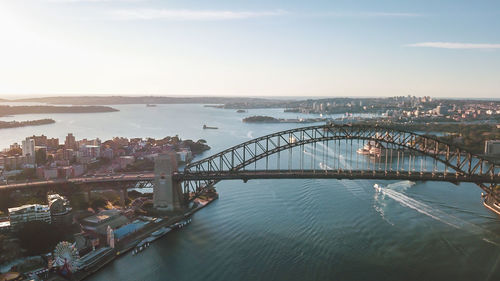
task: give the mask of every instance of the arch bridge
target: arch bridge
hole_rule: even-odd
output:
[[[186,165],[183,170],[178,171],[170,158],[163,159],[159,156],[155,161],[155,172],[102,176],[16,183],[0,185],[0,191],[8,192],[24,189],[43,189],[71,187],[86,190],[90,196],[91,189],[117,189],[122,191],[123,202],[129,188],[146,187],[153,187],[158,204],[175,209],[192,200],[222,180],[281,179],[306,178],[403,180],[420,181],[445,181],[457,184],[461,182],[475,183],[491,198],[500,203],[500,164],[479,155],[474,154],[458,146],[444,142],[435,137],[382,126],[325,124],[298,128],[277,132],[244,142],[208,157]]]
[[[454,183],[467,182],[475,183],[488,194],[500,201],[500,191],[495,187],[500,181],[499,170],[500,166],[482,156],[474,154],[458,146],[444,142],[435,137],[387,127],[360,125],[342,125],[328,124],[325,125],[302,127],[269,134],[237,145],[201,160],[188,164],[184,170],[173,175],[173,180],[183,184],[183,191],[187,199],[194,197],[208,187],[212,186],[221,180],[238,179],[245,181],[254,179],[302,178],[368,179],[427,181],[446,181]]]

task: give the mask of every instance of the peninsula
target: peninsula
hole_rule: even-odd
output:
[[[51,124],[55,123],[55,120],[51,119],[40,119],[38,120],[18,121],[0,121],[0,129],[15,128],[19,127],[32,126]]]
[[[288,119],[280,118],[276,118],[268,116],[251,116],[243,119],[242,121],[246,123],[312,123],[328,121],[326,118],[296,118]]]
[[[111,112],[115,112],[119,110],[111,107],[105,106],[47,106],[43,105],[33,106],[16,106],[0,105],[0,117],[3,116],[25,114],[36,114],[59,113],[94,113]]]

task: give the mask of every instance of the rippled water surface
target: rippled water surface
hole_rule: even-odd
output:
[[[450,183],[424,182],[349,180],[311,180],[256,180],[245,183],[238,181],[220,182],[217,187],[221,198],[193,216],[193,223],[184,229],[167,235],[145,251],[136,256],[128,254],[119,258],[89,279],[92,280],[452,280],[500,280],[500,219],[481,205],[479,188],[472,184],[455,185]],[[182,138],[205,139],[212,148],[205,156],[259,136],[297,126],[293,124],[245,124],[240,121],[245,116],[262,114],[292,118],[298,114],[284,114],[280,109],[252,110],[241,115],[232,110],[205,108],[201,105],[163,105],[147,108],[143,105],[119,105],[120,112],[96,114],[48,114],[0,118],[0,120],[24,120],[50,117],[58,122],[52,125],[1,130],[0,146],[5,147],[24,136],[42,133],[62,139],[67,132],[73,132],[77,138],[96,138],[107,139],[115,136],[138,137],[161,137],[178,134]],[[203,124],[219,127],[219,130],[201,130]],[[313,165],[320,168],[330,163],[317,160]],[[382,186],[381,192],[376,192],[372,186],[376,183]]]

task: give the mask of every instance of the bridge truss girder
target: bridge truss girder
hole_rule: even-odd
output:
[[[444,175],[448,175],[448,168],[454,171],[455,178],[477,179],[477,184],[484,189],[483,183],[498,183],[499,176],[495,172],[495,164],[458,146],[443,142],[432,136],[422,135],[411,132],[386,127],[361,125],[339,125],[330,124],[326,125],[311,126],[282,131],[257,138],[232,147],[204,159],[191,163],[185,167],[184,172],[177,176],[178,180],[184,181],[184,193],[199,193],[206,187],[212,186],[229,174],[244,171],[252,164],[262,159],[268,159],[271,155],[278,154],[283,151],[291,149],[295,147],[322,142],[346,140],[357,140],[372,141],[382,144],[388,144],[430,157],[445,165]],[[211,174],[212,178],[196,179],[190,179],[195,174]]]

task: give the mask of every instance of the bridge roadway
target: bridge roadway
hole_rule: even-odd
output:
[[[150,181],[154,180],[154,173],[149,172],[147,173],[119,174],[114,174],[109,176],[105,175],[106,176],[81,177],[77,178],[61,179],[57,179],[42,181],[29,181],[12,183],[1,185],[0,183],[0,191],[19,190],[30,188],[41,188],[49,186],[55,186],[67,184],[86,185],[109,183],[121,183],[145,181]]]
[[[216,181],[223,180],[233,180],[237,179],[245,181],[253,179],[306,179],[311,178],[334,179],[348,179],[352,180],[357,179],[395,180],[428,181],[446,181],[456,183],[462,182],[479,183],[500,183],[500,178],[489,175],[474,175],[470,176],[458,173],[428,172],[387,171],[347,170],[247,170],[239,170],[237,171],[225,171],[203,172],[198,171],[194,173],[189,172],[174,174],[174,180],[180,181],[199,180],[212,180]]]
[[[348,179],[352,180],[357,179],[394,180],[429,181],[446,181],[456,183],[460,182],[483,183],[500,183],[500,177],[493,177],[490,175],[476,175],[470,176],[453,173],[413,172],[409,173],[406,171],[392,171],[342,170],[240,170],[238,171],[225,171],[203,172],[198,171],[193,173],[185,172],[178,172],[173,174],[173,179],[180,182],[184,181],[201,180],[241,180],[245,181],[255,179],[306,179],[310,178],[331,179]],[[41,188],[53,186],[58,186],[66,184],[85,185],[92,185],[105,184],[109,189],[111,183],[129,183],[149,181],[153,181],[155,176],[153,172],[104,176],[84,177],[64,179],[58,179],[42,181],[33,181],[10,183],[7,185],[0,185],[0,191],[19,190],[30,188]]]

